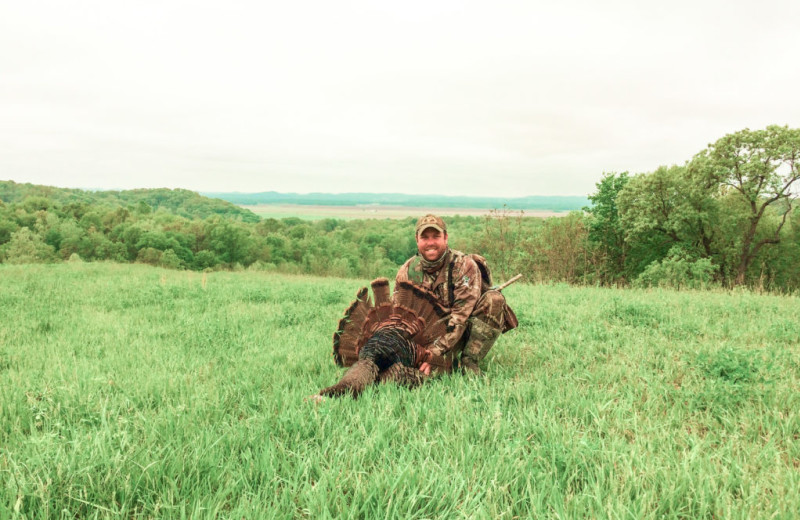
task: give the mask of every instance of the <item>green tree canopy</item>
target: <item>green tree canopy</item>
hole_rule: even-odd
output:
[[[797,195],[792,189],[800,177],[800,129],[776,126],[770,126],[765,129],[753,131],[746,129],[723,137],[695,156],[688,166],[696,185],[714,190],[717,196],[731,195],[742,202],[746,216],[740,231],[740,244],[736,269],[736,284],[744,283],[747,271],[763,246],[780,243],[781,231],[792,209]],[[763,230],[768,212],[773,212],[780,217],[769,230]]]

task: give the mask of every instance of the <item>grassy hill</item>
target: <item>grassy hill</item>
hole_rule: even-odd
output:
[[[143,204],[154,211],[162,210],[181,217],[202,219],[215,215],[219,215],[245,222],[258,222],[260,218],[248,210],[226,201],[202,196],[195,192],[182,189],[152,189],[93,191],[38,185],[8,181],[0,181],[0,201],[7,204],[20,203],[26,200],[47,199],[47,204],[74,205],[89,205],[131,208],[136,208]]]
[[[341,399],[314,406],[303,398],[336,381],[342,372],[330,360],[331,333],[358,286],[359,281],[246,272],[193,273],[137,265],[73,263],[35,266],[0,266],[0,517],[138,517],[459,518],[610,517],[633,518],[790,518],[800,511],[800,364],[799,299],[740,292],[672,292],[520,285],[509,287],[507,297],[520,319],[520,328],[502,337],[488,357],[484,378],[445,377],[412,392],[390,386],[374,388],[359,400]]]

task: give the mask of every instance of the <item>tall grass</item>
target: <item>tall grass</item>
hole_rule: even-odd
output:
[[[332,363],[330,342],[335,323],[363,281],[253,273],[188,273],[141,266],[94,263],[45,266],[0,266],[0,518],[203,518],[528,518],[532,517],[693,518],[793,518],[800,512],[800,335],[798,298],[747,293],[574,288],[563,285],[512,286],[505,291],[520,320],[520,328],[502,337],[488,357],[483,378],[444,377],[413,392],[390,386],[374,388],[357,401],[342,399],[314,405],[303,398],[336,381],[342,372]]]

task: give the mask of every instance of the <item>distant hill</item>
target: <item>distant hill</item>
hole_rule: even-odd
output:
[[[18,203],[31,198],[45,198],[62,205],[74,204],[103,205],[115,207],[134,207],[144,203],[154,211],[162,210],[181,217],[203,219],[216,214],[244,222],[258,222],[261,218],[250,211],[230,202],[216,198],[210,198],[189,190],[179,189],[143,189],[116,191],[96,191],[54,187],[9,181],[0,181],[0,201],[7,204]]]
[[[316,193],[304,194],[271,192],[257,193],[233,193],[201,192],[204,196],[221,199],[239,205],[278,204],[345,206],[376,205],[418,207],[498,209],[506,206],[510,209],[528,210],[533,209],[557,211],[566,211],[579,210],[589,204],[588,198],[581,196],[533,196],[517,198],[445,196],[437,195],[413,195],[394,193],[387,194],[365,193],[346,193],[338,194]]]

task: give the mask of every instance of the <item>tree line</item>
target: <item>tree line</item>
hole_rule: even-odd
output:
[[[744,286],[783,291],[800,290],[800,213],[796,204],[800,174],[800,129],[770,126],[762,130],[744,130],[724,136],[681,165],[663,166],[646,173],[613,172],[604,174],[583,213],[545,223],[538,237],[515,232],[513,222],[495,223],[494,228],[507,227],[508,244],[502,247],[517,253],[509,257],[506,270],[527,270],[541,279],[601,285],[645,286],[664,285],[675,287]]]
[[[800,130],[771,126],[763,130],[745,130],[722,137],[682,165],[663,166],[646,173],[605,173],[589,197],[590,205],[565,217],[533,218],[507,208],[494,210],[488,217],[447,217],[451,247],[487,257],[498,281],[522,271],[528,280],[590,285],[700,287],[742,285],[780,291],[800,290],[800,213],[795,205],[800,168]],[[216,201],[185,190],[135,190],[131,192],[91,192],[0,182],[0,261],[10,263],[50,262],[71,260],[137,262],[179,269],[264,269],[290,273],[367,278],[393,275],[401,264],[417,251],[413,233],[415,216],[400,220],[353,220],[327,219],[311,222],[296,218],[264,219],[224,201]]]
[[[94,191],[37,185],[26,183],[16,183],[12,181],[0,181],[0,201],[7,204],[22,202],[29,199],[28,205],[38,205],[33,199],[46,199],[50,202],[43,202],[44,206],[52,205],[81,207],[81,205],[104,206],[115,208],[123,207],[143,213],[159,210],[188,218],[204,218],[216,215],[245,222],[259,222],[259,217],[250,211],[225,200],[204,197],[186,189],[149,189]]]
[[[344,276],[369,276],[374,272],[387,272],[413,252],[413,222],[347,221],[331,219],[311,223],[297,218],[264,219],[226,202],[206,198],[185,190],[138,190],[134,193],[88,192],[5,182],[0,182],[0,261],[7,263],[30,263],[68,261],[95,261],[136,262],[179,269],[270,269],[284,272]]]
[[[368,278],[393,275],[401,264],[417,251],[413,229],[417,218],[352,220],[326,219],[311,222],[297,218],[272,219],[243,218],[240,213],[220,214],[205,211],[214,203],[196,194],[188,198],[186,190],[140,190],[134,195],[123,192],[113,194],[0,182],[0,262],[17,264],[68,261],[100,261],[135,262],[177,269],[207,270],[222,269],[257,269],[299,274]],[[457,217],[448,218],[452,246],[468,252],[495,249],[495,221],[502,225],[504,218]],[[544,221],[540,219],[524,218],[513,229],[532,236]],[[501,245],[496,248],[498,255],[514,256]]]

